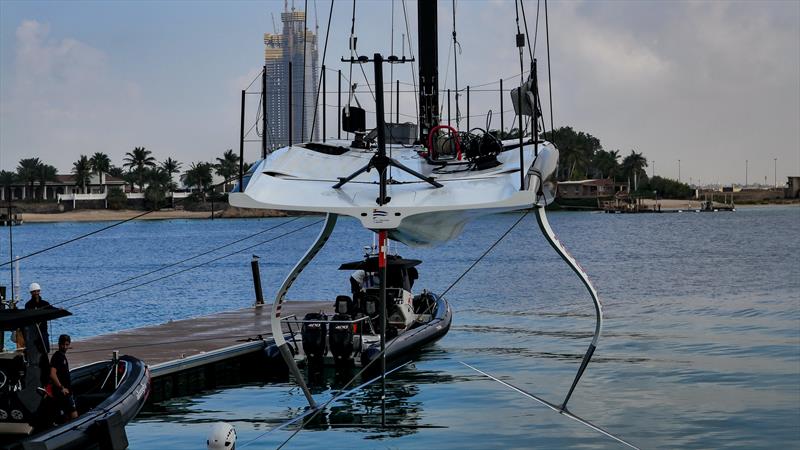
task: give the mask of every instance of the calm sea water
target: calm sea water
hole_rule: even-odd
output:
[[[800,207],[766,207],[712,214],[610,215],[591,213],[550,213],[552,226],[594,280],[605,307],[606,325],[595,356],[570,403],[570,410],[642,447],[723,448],[800,448]],[[458,362],[465,361],[558,404],[563,399],[593,332],[594,314],[591,301],[576,277],[545,243],[530,215],[448,294],[455,312],[452,331],[417,361],[391,377],[387,395],[389,431],[380,429],[376,385],[331,408],[289,441],[288,448],[619,448],[615,442],[549,410],[468,369]],[[279,224],[287,219],[194,221],[177,220],[132,222],[22,262],[22,286],[37,280],[47,300],[73,307],[74,316],[55,322],[53,334],[65,332],[82,337],[251,305],[253,296],[249,263],[252,253],[261,256],[266,295],[272,295],[283,277],[318,232],[319,224],[250,249],[243,249],[318,220],[307,217],[168,270],[69,301],[64,301]],[[288,384],[256,383],[169,401],[140,416],[127,429],[132,449],[202,449],[211,423],[222,420],[235,426],[239,436],[238,448],[275,448],[291,436],[295,429],[266,434],[269,429],[301,412],[306,402],[298,389]],[[397,248],[402,255],[424,260],[416,287],[442,291],[520,216],[509,213],[472,222],[459,239],[436,249]],[[329,299],[348,290],[347,274],[335,270],[339,263],[357,259],[373,238],[354,221],[343,219],[326,247],[289,292],[292,299]],[[25,254],[100,227],[103,223],[26,224],[15,229],[14,253]],[[127,291],[114,293],[241,249],[241,253]],[[332,379],[317,388],[319,400],[333,396],[341,381]],[[7,261],[8,235],[2,230],[0,252]],[[0,281],[8,285],[9,270],[2,268]]]

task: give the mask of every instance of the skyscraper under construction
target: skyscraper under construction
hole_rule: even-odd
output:
[[[292,130],[291,142],[295,143],[318,139],[320,117],[314,118],[314,107],[317,96],[317,84],[319,80],[317,38],[316,33],[307,29],[306,12],[289,9],[287,4],[281,16],[282,34],[264,33],[267,84],[266,88],[267,146],[271,149],[287,145],[289,141],[289,120]],[[291,75],[291,119],[289,104],[289,79]]]

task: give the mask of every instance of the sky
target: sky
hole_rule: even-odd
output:
[[[557,1],[548,1],[554,124],[587,132],[599,138],[605,150],[641,151],[649,162],[648,173],[678,179],[698,183],[753,183],[782,184],[788,175],[800,175],[800,1]],[[36,156],[67,174],[80,155],[104,151],[119,166],[125,153],[143,145],[159,160],[171,157],[185,163],[211,161],[228,148],[238,151],[240,94],[258,74],[263,61],[263,33],[273,31],[272,13],[279,25],[284,1],[78,1],[64,2],[0,0],[0,169],[14,170],[20,158]],[[497,80],[504,77],[506,89],[518,82],[520,64],[515,42],[515,2],[499,0],[456,0],[456,31],[461,50],[457,54],[459,88],[470,84],[470,127],[486,125],[485,112],[493,109],[492,129],[500,126]],[[406,27],[401,0],[358,0],[355,27],[360,54],[401,54]],[[348,41],[352,16],[352,2],[334,1],[326,61],[327,68],[349,74],[349,68],[338,61],[349,56]],[[454,88],[452,1],[439,1],[440,89]],[[537,1],[524,0],[530,39],[535,35],[541,92],[548,92],[543,2],[537,35],[535,31]],[[321,59],[331,1],[309,0],[309,29],[319,25]],[[414,120],[414,96],[406,92],[400,97],[401,121]],[[416,1],[405,0],[414,55],[416,51]],[[335,137],[335,94],[329,95],[327,136]],[[393,79],[411,83],[411,64],[393,66]],[[356,95],[367,110],[375,110],[369,91]],[[246,146],[245,160],[258,159],[258,144]],[[352,75],[362,92],[367,85],[357,66]],[[336,72],[328,71],[328,91],[336,90]],[[249,96],[248,124],[252,119],[255,96]],[[508,129],[513,114],[505,113],[505,124]],[[303,9],[305,1],[295,0],[295,7]],[[372,68],[364,67],[371,83]]]

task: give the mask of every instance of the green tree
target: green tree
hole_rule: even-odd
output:
[[[647,175],[645,169],[648,165],[647,160],[642,153],[637,153],[633,150],[630,151],[632,152],[623,159],[621,166],[622,171],[629,181],[633,181],[634,185],[634,190],[638,190],[638,180],[647,181]]]
[[[615,178],[620,170],[619,157],[619,150],[607,151],[600,149],[593,155],[591,164],[593,169],[593,176],[596,178]]]
[[[96,152],[90,159],[90,164],[92,168],[92,171],[98,175],[98,180],[102,183],[102,173],[108,173],[111,168],[112,164],[110,159],[108,155],[104,153],[100,152]]]
[[[39,172],[38,179],[40,186],[40,198],[43,199],[46,187],[46,183],[49,181],[57,181],[57,168],[51,165],[46,164],[42,163],[39,168]]]
[[[239,173],[239,156],[234,153],[232,149],[228,149],[223,154],[222,158],[216,158],[217,164],[214,165],[215,173],[224,179],[224,191],[228,192],[228,182],[234,178]]]
[[[131,173],[133,173],[136,183],[139,187],[140,191],[143,190],[147,173],[145,169],[156,165],[156,159],[152,156],[152,152],[143,147],[135,147],[132,152],[127,152],[123,161],[123,167],[128,168]]]
[[[41,164],[40,158],[25,158],[20,160],[16,169],[17,176],[17,180],[23,182],[29,186],[28,190],[32,198],[34,195],[34,185],[39,176],[39,171]]]
[[[118,167],[113,165],[111,165],[108,170],[107,172],[108,174],[117,178],[123,178],[125,173],[123,168]]]
[[[89,158],[85,155],[80,155],[80,158],[73,165],[72,173],[74,174],[76,186],[81,186],[83,193],[86,193],[86,189],[91,179],[92,167]]]
[[[213,168],[212,164],[205,162],[199,162],[197,163],[192,163],[190,167],[181,177],[181,181],[187,186],[191,188],[197,188],[203,201],[205,201],[205,194],[210,190],[213,180],[212,170]]]
[[[147,170],[147,182],[148,186],[145,190],[145,199],[148,207],[153,210],[157,210],[163,207],[165,202],[167,192],[173,184],[169,173],[164,168],[156,167],[151,169]]]
[[[108,208],[115,210],[123,209],[127,204],[127,197],[123,190],[118,187],[112,187],[109,191],[107,196],[107,200]]]
[[[553,144],[559,149],[559,160],[558,179],[562,181],[567,180],[571,180],[585,176],[589,173],[589,166],[595,153],[602,148],[599,139],[588,133],[582,132],[577,132],[571,127],[568,126],[559,128],[547,134],[552,137]]]
[[[11,198],[11,185],[17,181],[17,174],[10,171],[2,170],[0,173],[0,185],[6,190],[5,197],[9,202]]]
[[[173,180],[172,174],[179,173],[182,163],[172,159],[173,158],[169,157],[161,163],[160,167],[168,174],[169,178],[169,191],[176,191],[177,187]]]

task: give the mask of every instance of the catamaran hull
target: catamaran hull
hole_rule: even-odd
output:
[[[392,156],[404,165],[441,183],[442,188],[436,188],[401,171],[391,172],[392,182],[387,186],[388,203],[379,206],[376,202],[378,188],[376,171],[363,173],[339,189],[332,188],[338,179],[357,170],[369,161],[373,152],[345,148],[341,142],[341,154],[322,153],[302,146],[282,148],[272,153],[249,171],[243,192],[230,192],[229,197],[230,205],[246,208],[332,213],[357,218],[366,229],[388,230],[390,238],[412,246],[428,246],[447,241],[458,236],[466,223],[479,216],[528,208],[535,204],[543,182],[554,172],[558,159],[558,151],[551,143],[525,144],[521,150],[512,147],[498,155],[499,166],[479,171],[466,170],[461,166],[446,170],[429,163],[417,153],[420,148],[392,147]]]

